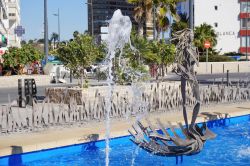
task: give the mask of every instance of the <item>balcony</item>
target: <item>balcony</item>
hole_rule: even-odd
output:
[[[240,47],[239,52],[242,53],[246,53],[246,49],[249,54],[250,52],[250,45],[249,47],[245,48],[247,47]]]
[[[2,6],[3,10],[2,9],[3,15],[3,19],[7,19],[8,17],[8,10],[6,6],[5,0],[0,0],[1,5],[0,6]]]
[[[239,35],[242,36],[250,36],[250,28],[249,26],[249,30],[240,30]]]
[[[239,18],[242,19],[246,18],[250,18],[250,13],[242,13],[242,11],[239,15]]]
[[[16,1],[12,2],[7,2],[9,8],[13,8],[17,10],[18,11],[20,11],[19,1]]]

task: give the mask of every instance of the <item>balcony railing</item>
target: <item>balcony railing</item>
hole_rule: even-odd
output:
[[[5,0],[0,0],[1,5],[3,9],[2,12],[3,10],[3,19],[7,19],[8,17],[8,11]]]

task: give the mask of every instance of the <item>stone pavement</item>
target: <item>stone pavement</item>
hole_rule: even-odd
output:
[[[52,148],[88,142],[88,137],[93,134],[99,134],[99,140],[105,139],[105,131],[106,121],[100,122],[91,122],[87,124],[79,126],[66,127],[62,128],[51,128],[47,130],[37,132],[29,133],[19,133],[7,135],[0,135],[0,156],[4,156],[12,154],[12,147],[15,146],[21,147],[23,152],[28,152],[35,151]],[[208,107],[202,107],[201,112],[211,112],[209,113],[218,112],[223,114],[227,113],[232,117],[250,114],[250,102],[245,102],[243,103],[239,103],[215,105],[211,105]],[[111,120],[111,125],[110,135],[112,138],[115,137],[129,135],[128,130],[138,117],[135,117],[127,119],[115,119]],[[148,117],[149,120],[151,120],[152,124],[156,123],[156,118],[159,118],[164,125],[166,121],[175,122],[183,122],[182,113],[181,111],[172,111],[174,112],[154,113],[143,116],[142,121],[145,122],[143,118]],[[202,122],[206,119],[204,115],[198,117],[197,122]],[[188,116],[190,120],[191,113],[192,113],[189,109]]]

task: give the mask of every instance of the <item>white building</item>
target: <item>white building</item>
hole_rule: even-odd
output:
[[[250,39],[246,44],[246,36],[250,36],[250,31],[246,29],[247,21],[250,30],[250,0],[192,0],[194,1],[193,11],[194,9],[194,27],[198,26],[204,23],[206,23],[212,26],[216,32],[218,36],[218,41],[216,49],[222,53],[231,52],[237,52],[246,53],[246,47],[250,54]],[[189,13],[188,1],[186,2],[182,2],[179,7],[182,12]],[[247,3],[249,1],[249,6]]]
[[[6,0],[0,0],[0,64],[2,61],[2,56],[5,52],[6,50],[7,42],[4,42],[6,38],[7,40],[8,26],[8,9],[6,5]]]
[[[21,37],[18,37],[15,33],[15,28],[20,25],[20,0],[5,0],[7,1],[8,15],[8,25],[9,23],[8,32],[8,47],[20,47],[21,45]]]

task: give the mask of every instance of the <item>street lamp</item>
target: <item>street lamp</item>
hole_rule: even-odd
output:
[[[154,2],[153,4],[153,40],[156,40],[156,33],[155,35],[156,31],[156,7]]]
[[[56,14],[52,14],[57,17],[58,17],[58,42],[60,42],[60,18],[59,7],[58,9],[58,13]]]
[[[45,60],[45,65],[48,61],[48,24],[47,9],[47,0],[44,0],[44,44]]]
[[[193,14],[194,16],[193,9],[193,0],[189,0],[189,28],[193,30],[194,27],[193,22]]]
[[[94,29],[93,18],[93,0],[90,1],[92,2],[88,3],[84,3],[91,6],[91,21],[92,25],[90,26],[92,26],[91,30],[91,34],[93,37],[94,33]]]
[[[249,1],[247,1],[247,6],[246,4],[247,10],[246,8],[247,12],[246,10],[247,13],[246,24],[246,61],[248,61],[248,25],[249,17],[248,19],[249,11]]]

